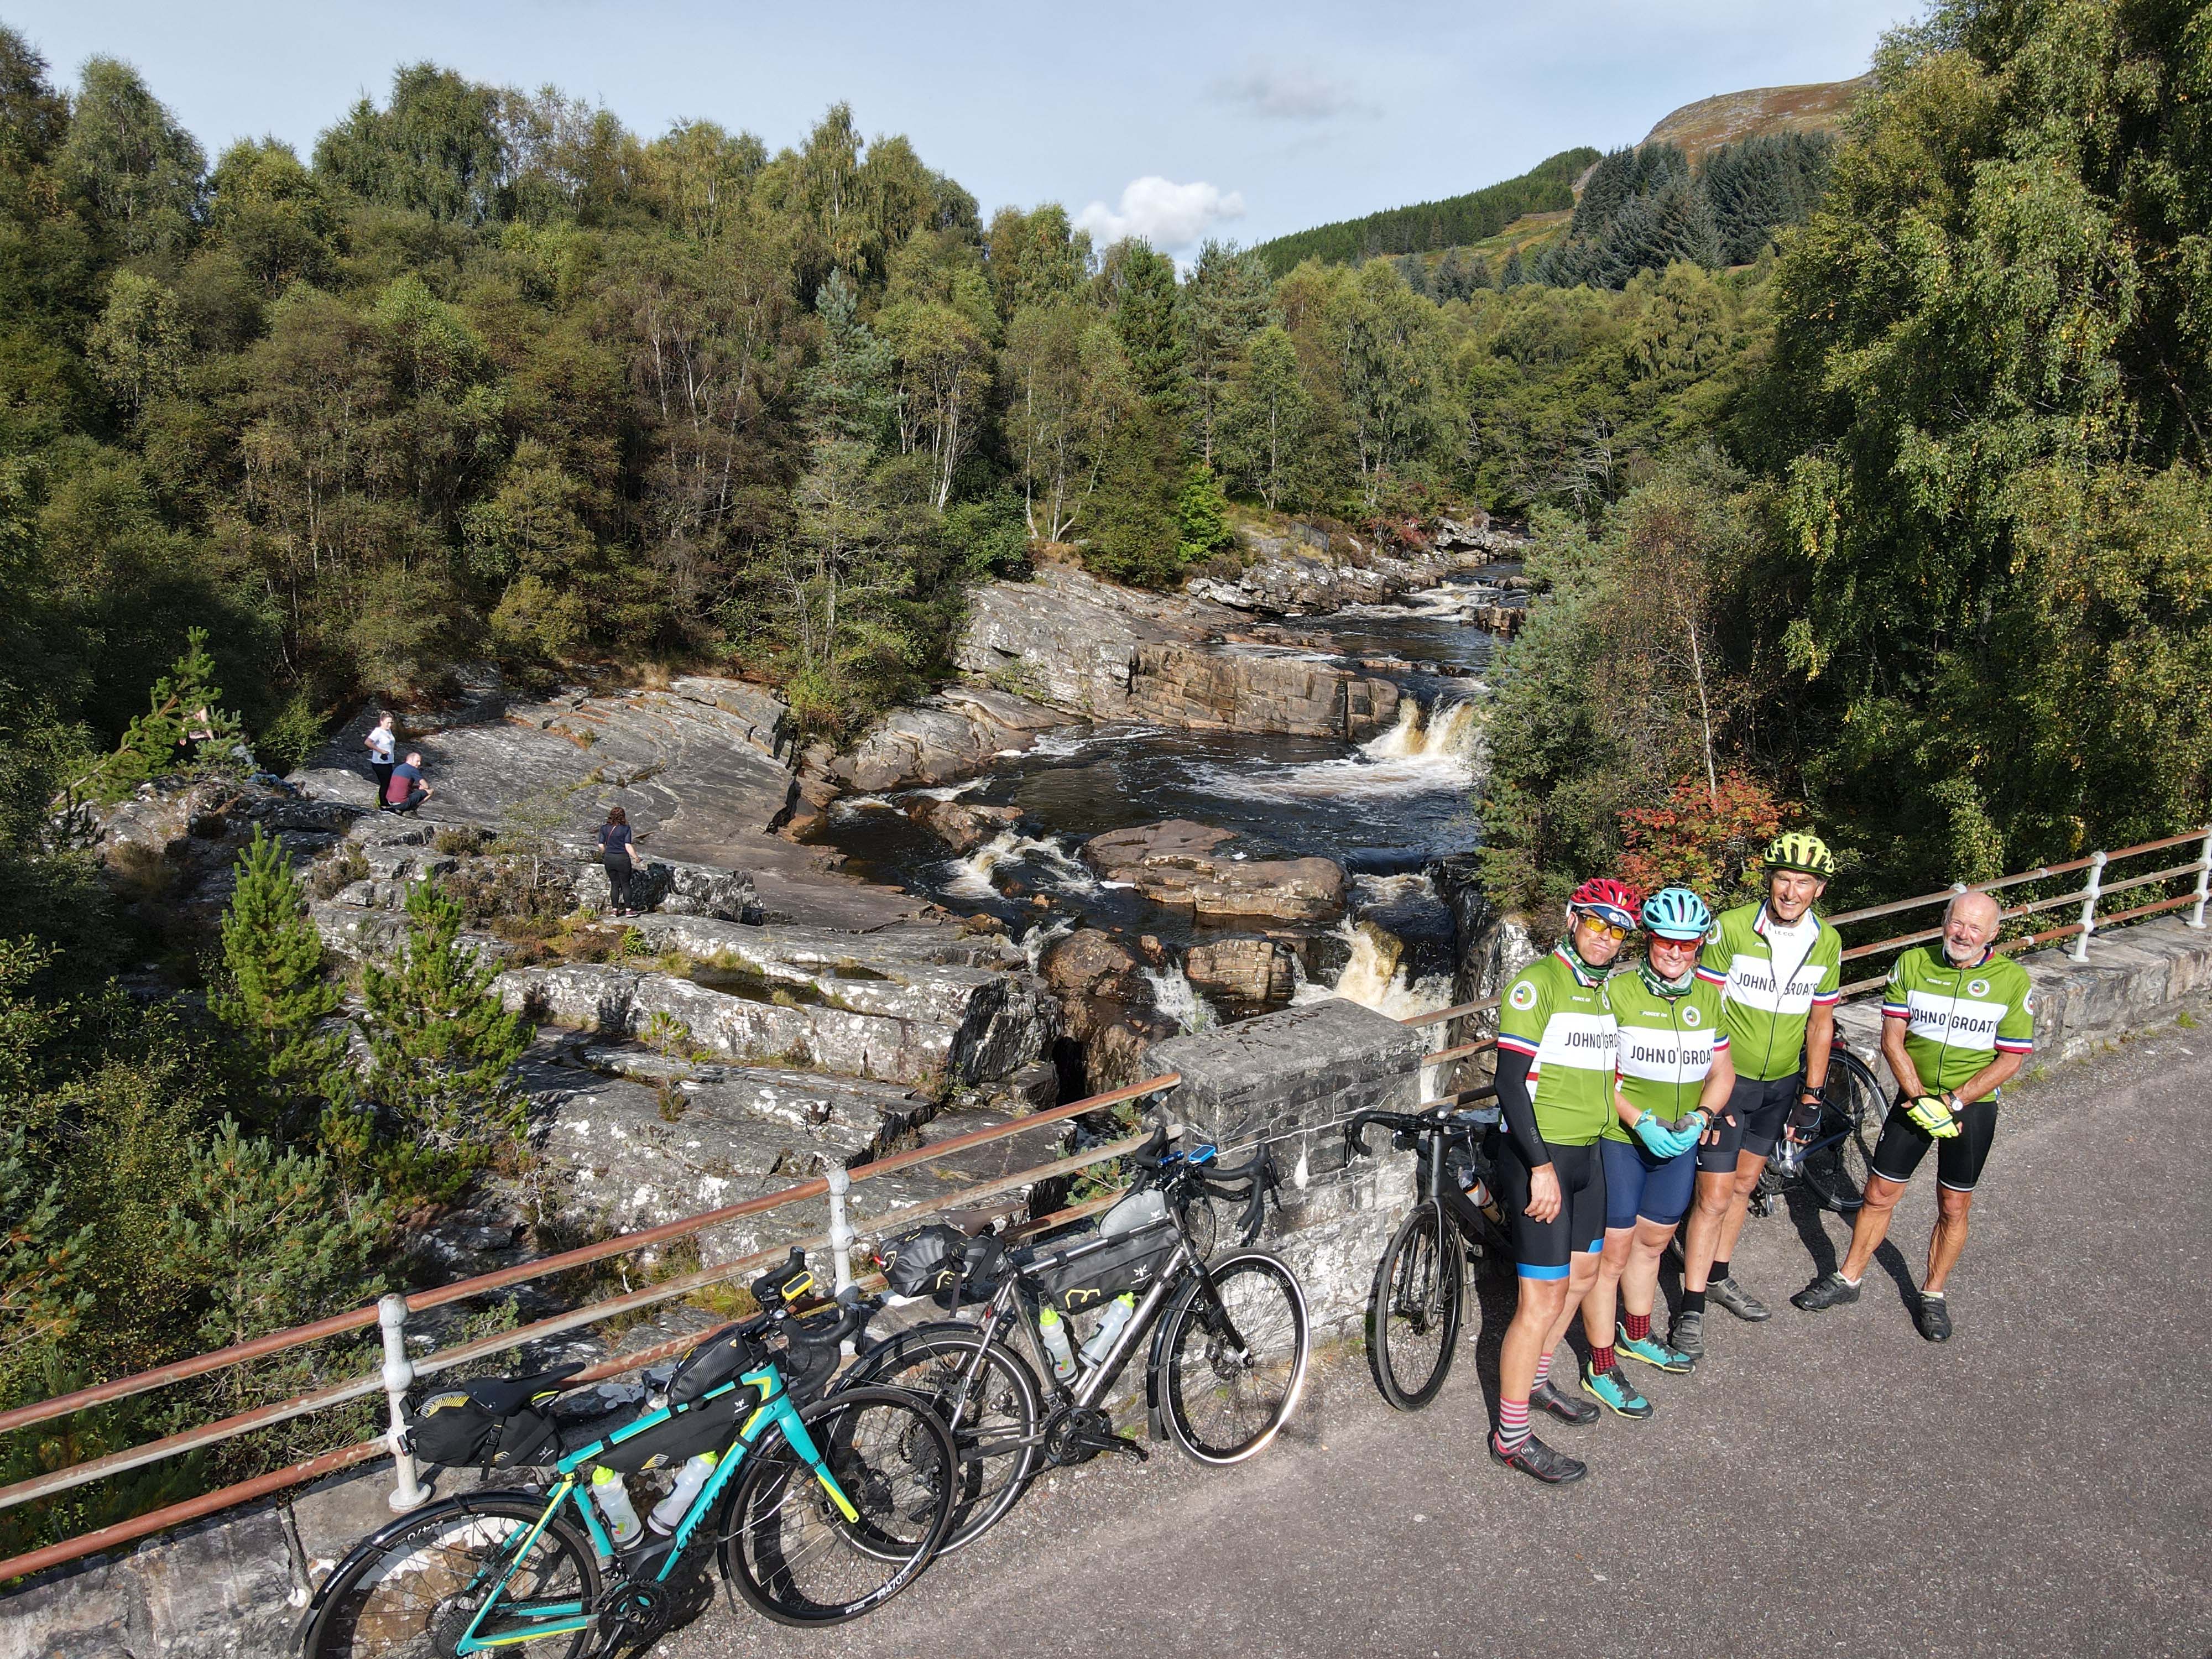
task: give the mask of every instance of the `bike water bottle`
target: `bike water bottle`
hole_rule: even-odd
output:
[[[1064,1381],[1073,1377],[1076,1370],[1075,1357],[1064,1320],[1056,1310],[1046,1305],[1039,1313],[1038,1326],[1044,1346],[1051,1358],[1056,1379]]]
[[[651,1509],[647,1521],[655,1533],[664,1536],[672,1534],[717,1466],[718,1455],[709,1451],[694,1455],[684,1465],[669,1495]]]
[[[636,1540],[643,1531],[643,1525],[635,1510],[621,1476],[612,1470],[603,1467],[595,1469],[592,1480],[592,1497],[610,1524],[617,1547],[625,1547]]]
[[[1086,1364],[1096,1364],[1104,1358],[1134,1312],[1135,1299],[1133,1294],[1125,1292],[1110,1304],[1097,1329],[1079,1351]]]

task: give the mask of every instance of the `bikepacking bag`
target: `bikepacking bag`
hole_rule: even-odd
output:
[[[410,1419],[407,1432],[408,1444],[418,1458],[449,1468],[513,1469],[551,1461],[559,1454],[559,1433],[545,1407],[559,1392],[553,1389],[520,1409],[502,1416],[495,1414],[465,1386],[426,1397]]]
[[[885,1242],[877,1253],[890,1291],[902,1297],[932,1297],[950,1308],[962,1278],[962,1258],[968,1241],[954,1227],[933,1223]]]
[[[734,1438],[741,1421],[759,1403],[757,1389],[736,1383],[709,1397],[670,1407],[670,1415],[640,1429],[643,1418],[611,1431],[593,1462],[622,1474],[678,1467],[699,1453],[721,1451]]]
[[[1091,1234],[1029,1255],[1029,1273],[1042,1297],[1060,1311],[1074,1313],[1099,1309],[1124,1293],[1140,1297],[1168,1264],[1179,1240],[1172,1222],[1159,1222],[1106,1239]]]
[[[723,1327],[709,1334],[682,1357],[669,1380],[665,1393],[672,1404],[685,1404],[700,1400],[726,1382],[734,1382],[745,1373],[759,1370],[768,1358],[748,1324],[741,1323]]]

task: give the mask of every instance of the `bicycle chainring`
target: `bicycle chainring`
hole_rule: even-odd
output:
[[[1047,1423],[1042,1434],[1042,1444],[1048,1461],[1056,1467],[1065,1467],[1090,1461],[1103,1450],[1115,1448],[1117,1442],[1109,1414],[1096,1407],[1065,1406],[1057,1408]]]
[[[602,1638],[599,1651],[610,1655],[641,1652],[667,1630],[672,1610],[670,1597],[663,1586],[626,1578],[613,1584],[604,1594],[600,1602]]]

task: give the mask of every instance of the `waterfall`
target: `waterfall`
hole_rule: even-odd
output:
[[[1047,921],[1034,925],[1021,935],[1016,943],[1025,957],[1030,971],[1035,973],[1040,969],[1042,957],[1053,942],[1073,932],[1073,923],[1066,917],[1057,917]]]
[[[1425,710],[1409,696],[1400,702],[1395,725],[1360,747],[1360,753],[1371,761],[1422,760],[1462,765],[1471,761],[1480,737],[1480,708],[1477,700],[1463,698],[1439,703]]]
[[[1181,965],[1171,965],[1162,970],[1141,969],[1142,976],[1152,985],[1155,1006],[1160,1013],[1176,1021],[1182,1032],[1188,1033],[1210,1029],[1219,1023],[1217,1013],[1191,983]]]
[[[1335,931],[1351,945],[1351,954],[1334,984],[1325,988],[1302,979],[1293,995],[1293,1003],[1307,1003],[1338,996],[1397,1019],[1450,1006],[1452,985],[1449,975],[1431,975],[1411,980],[1401,940],[1375,922],[1346,921]]]
[[[1060,845],[1057,837],[1033,837],[1006,830],[965,856],[949,861],[947,867],[954,873],[945,890],[948,893],[975,899],[994,899],[1000,896],[993,876],[1001,865],[1026,862],[1041,866],[1047,878],[1065,890],[1095,894],[1101,888],[1097,878]]]

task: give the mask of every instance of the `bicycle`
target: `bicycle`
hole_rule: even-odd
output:
[[[1512,1255],[1502,1219],[1470,1195],[1469,1188],[1495,1192],[1494,1159],[1486,1142],[1500,1115],[1495,1107],[1468,1111],[1450,1102],[1416,1114],[1361,1111],[1344,1126],[1348,1154],[1368,1156],[1364,1136],[1370,1125],[1390,1130],[1396,1150],[1417,1152],[1417,1204],[1394,1234],[1376,1267],[1367,1307],[1365,1330],[1370,1373],[1387,1402],[1402,1411],[1421,1410],[1434,1399],[1449,1373],[1462,1320],[1465,1261],[1508,1261]]]
[[[886,1243],[879,1255],[896,1290],[916,1286],[956,1310],[964,1298],[981,1305],[980,1319],[927,1322],[892,1335],[862,1355],[847,1374],[849,1386],[893,1385],[930,1399],[951,1430],[961,1456],[960,1490],[944,1551],[957,1550],[998,1522],[1042,1468],[1083,1462],[1105,1450],[1145,1459],[1144,1447],[1115,1432],[1101,1401],[1151,1332],[1145,1395],[1151,1438],[1170,1438],[1195,1462],[1225,1467],[1263,1450],[1297,1407],[1309,1361],[1310,1334],[1305,1297],[1291,1269],[1273,1255],[1251,1248],[1277,1179],[1265,1148],[1239,1168],[1221,1168],[1213,1146],[1170,1152],[1165,1124],[1133,1158],[1141,1173],[1118,1205],[1158,1206],[1159,1218],[1133,1230],[1058,1244],[1006,1250],[986,1229],[994,1217],[974,1212]],[[1055,1368],[1039,1323],[1043,1309],[1107,1306],[1123,1288],[1142,1297],[1103,1352]],[[1206,1204],[1244,1202],[1239,1249],[1212,1263],[1193,1228],[1210,1225]],[[1025,1330],[1036,1366],[1009,1341],[1012,1329]]]
[[[708,1334],[671,1372],[661,1403],[609,1431],[604,1414],[579,1428],[590,1442],[558,1455],[548,1487],[470,1492],[402,1516],[361,1542],[326,1579],[301,1621],[303,1659],[454,1659],[524,1647],[565,1659],[643,1650],[672,1621],[678,1572],[711,1537],[724,1578],[757,1612],[787,1626],[829,1626],[860,1616],[902,1592],[929,1565],[951,1521],[957,1452],[941,1419],[910,1395],[889,1389],[848,1389],[802,1406],[791,1390],[825,1378],[844,1339],[861,1333],[880,1304],[845,1291],[832,1317],[799,1318],[786,1307],[813,1283],[796,1248],[787,1263],[754,1287],[769,1314]],[[672,1467],[719,1447],[714,1470],[665,1537],[643,1524],[633,1542],[618,1547],[587,1490],[596,1472]],[[487,1449],[520,1434],[512,1465],[543,1464],[538,1437],[562,1439],[549,1405],[580,1364],[532,1376],[478,1381],[464,1392],[493,1425]],[[452,1404],[466,1421],[466,1405],[451,1395],[430,1405]]]
[[[1859,1209],[1889,1103],[1869,1067],[1838,1042],[1831,1048],[1820,1112],[1812,1127],[1813,1133],[1793,1146],[1786,1139],[1778,1140],[1749,1200],[1752,1213],[1766,1216],[1791,1188],[1802,1185],[1822,1207],[1848,1216]]]

